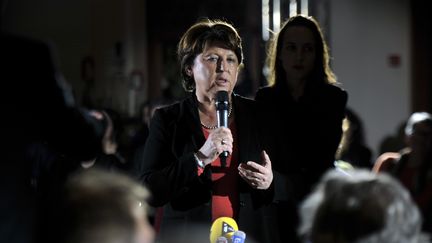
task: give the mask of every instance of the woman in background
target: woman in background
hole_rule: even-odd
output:
[[[270,46],[267,61],[269,69],[268,86],[259,89],[256,95],[256,99],[262,107],[261,122],[268,135],[265,141],[269,155],[273,162],[276,191],[275,197],[276,207],[283,222],[289,219],[292,226],[294,238],[297,221],[297,205],[311,190],[313,186],[325,171],[333,166],[335,155],[342,133],[342,121],[345,115],[345,108],[347,101],[347,92],[338,87],[334,74],[330,68],[328,48],[318,23],[313,17],[298,15],[290,18],[283,24],[279,32],[275,34]],[[290,237],[289,242],[295,242]],[[290,233],[283,236],[288,238]]]

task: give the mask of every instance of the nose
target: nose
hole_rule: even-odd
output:
[[[225,62],[221,59],[219,59],[217,63],[217,70],[215,71],[219,72],[223,72],[225,69]]]
[[[302,60],[304,56],[304,51],[302,50],[297,50],[296,55],[296,56],[298,60]]]

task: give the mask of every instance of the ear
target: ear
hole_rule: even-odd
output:
[[[186,73],[189,77],[192,77],[193,76],[193,72],[191,67],[189,66],[188,65],[185,69]]]

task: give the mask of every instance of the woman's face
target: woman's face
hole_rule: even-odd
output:
[[[196,93],[197,97],[208,97],[209,99],[213,99],[217,91],[224,90],[231,94],[236,84],[239,70],[239,61],[234,51],[220,47],[217,45],[206,45],[202,53],[196,56],[192,66],[188,71],[195,81],[196,87]]]
[[[305,27],[299,26],[291,26],[293,27],[288,27],[283,35],[283,38],[281,43],[282,45],[279,58],[286,73],[288,79],[301,80],[305,79],[311,72],[313,70],[316,56],[316,52],[315,47],[316,45],[312,31]]]

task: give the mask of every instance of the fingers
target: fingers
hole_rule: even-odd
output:
[[[261,158],[263,163],[262,164],[263,166],[270,169],[270,171],[272,167],[270,158],[269,157],[265,150],[264,149],[261,153]]]
[[[273,177],[272,172],[271,170],[266,169],[266,168],[259,165],[254,162],[249,162],[245,164],[243,163],[238,167],[239,173],[239,174],[252,188],[259,189],[267,189],[270,185]],[[258,170],[254,167],[262,167]],[[262,171],[260,170],[263,169]]]
[[[218,154],[222,153],[224,151],[229,151],[227,152],[232,153],[233,144],[233,140],[221,139],[219,143],[216,140],[216,145],[218,152]]]
[[[253,177],[257,177],[262,174],[265,173],[265,168],[262,166],[252,161],[248,161],[247,163],[242,163],[239,165],[239,169],[242,169],[245,173],[248,176]]]
[[[230,129],[222,127],[214,130],[210,133],[206,141],[203,146],[199,149],[200,153],[206,158],[204,160],[208,163],[213,162],[223,151],[227,151],[232,154],[233,144],[233,138]]]
[[[226,128],[218,128],[210,135],[208,139],[211,140],[218,155],[224,151],[227,151],[232,154],[233,142],[233,138],[230,129]]]
[[[266,189],[268,188],[270,183],[268,183],[266,177],[259,176],[255,177],[251,174],[248,174],[248,173],[244,171],[239,167],[239,174],[252,188],[257,189]]]
[[[273,178],[273,174],[271,166],[271,161],[267,153],[264,150],[261,154],[262,161],[262,165],[259,164],[252,161],[245,163],[241,163],[238,168],[240,176],[252,187],[256,189],[265,189],[269,188],[272,182]]]

